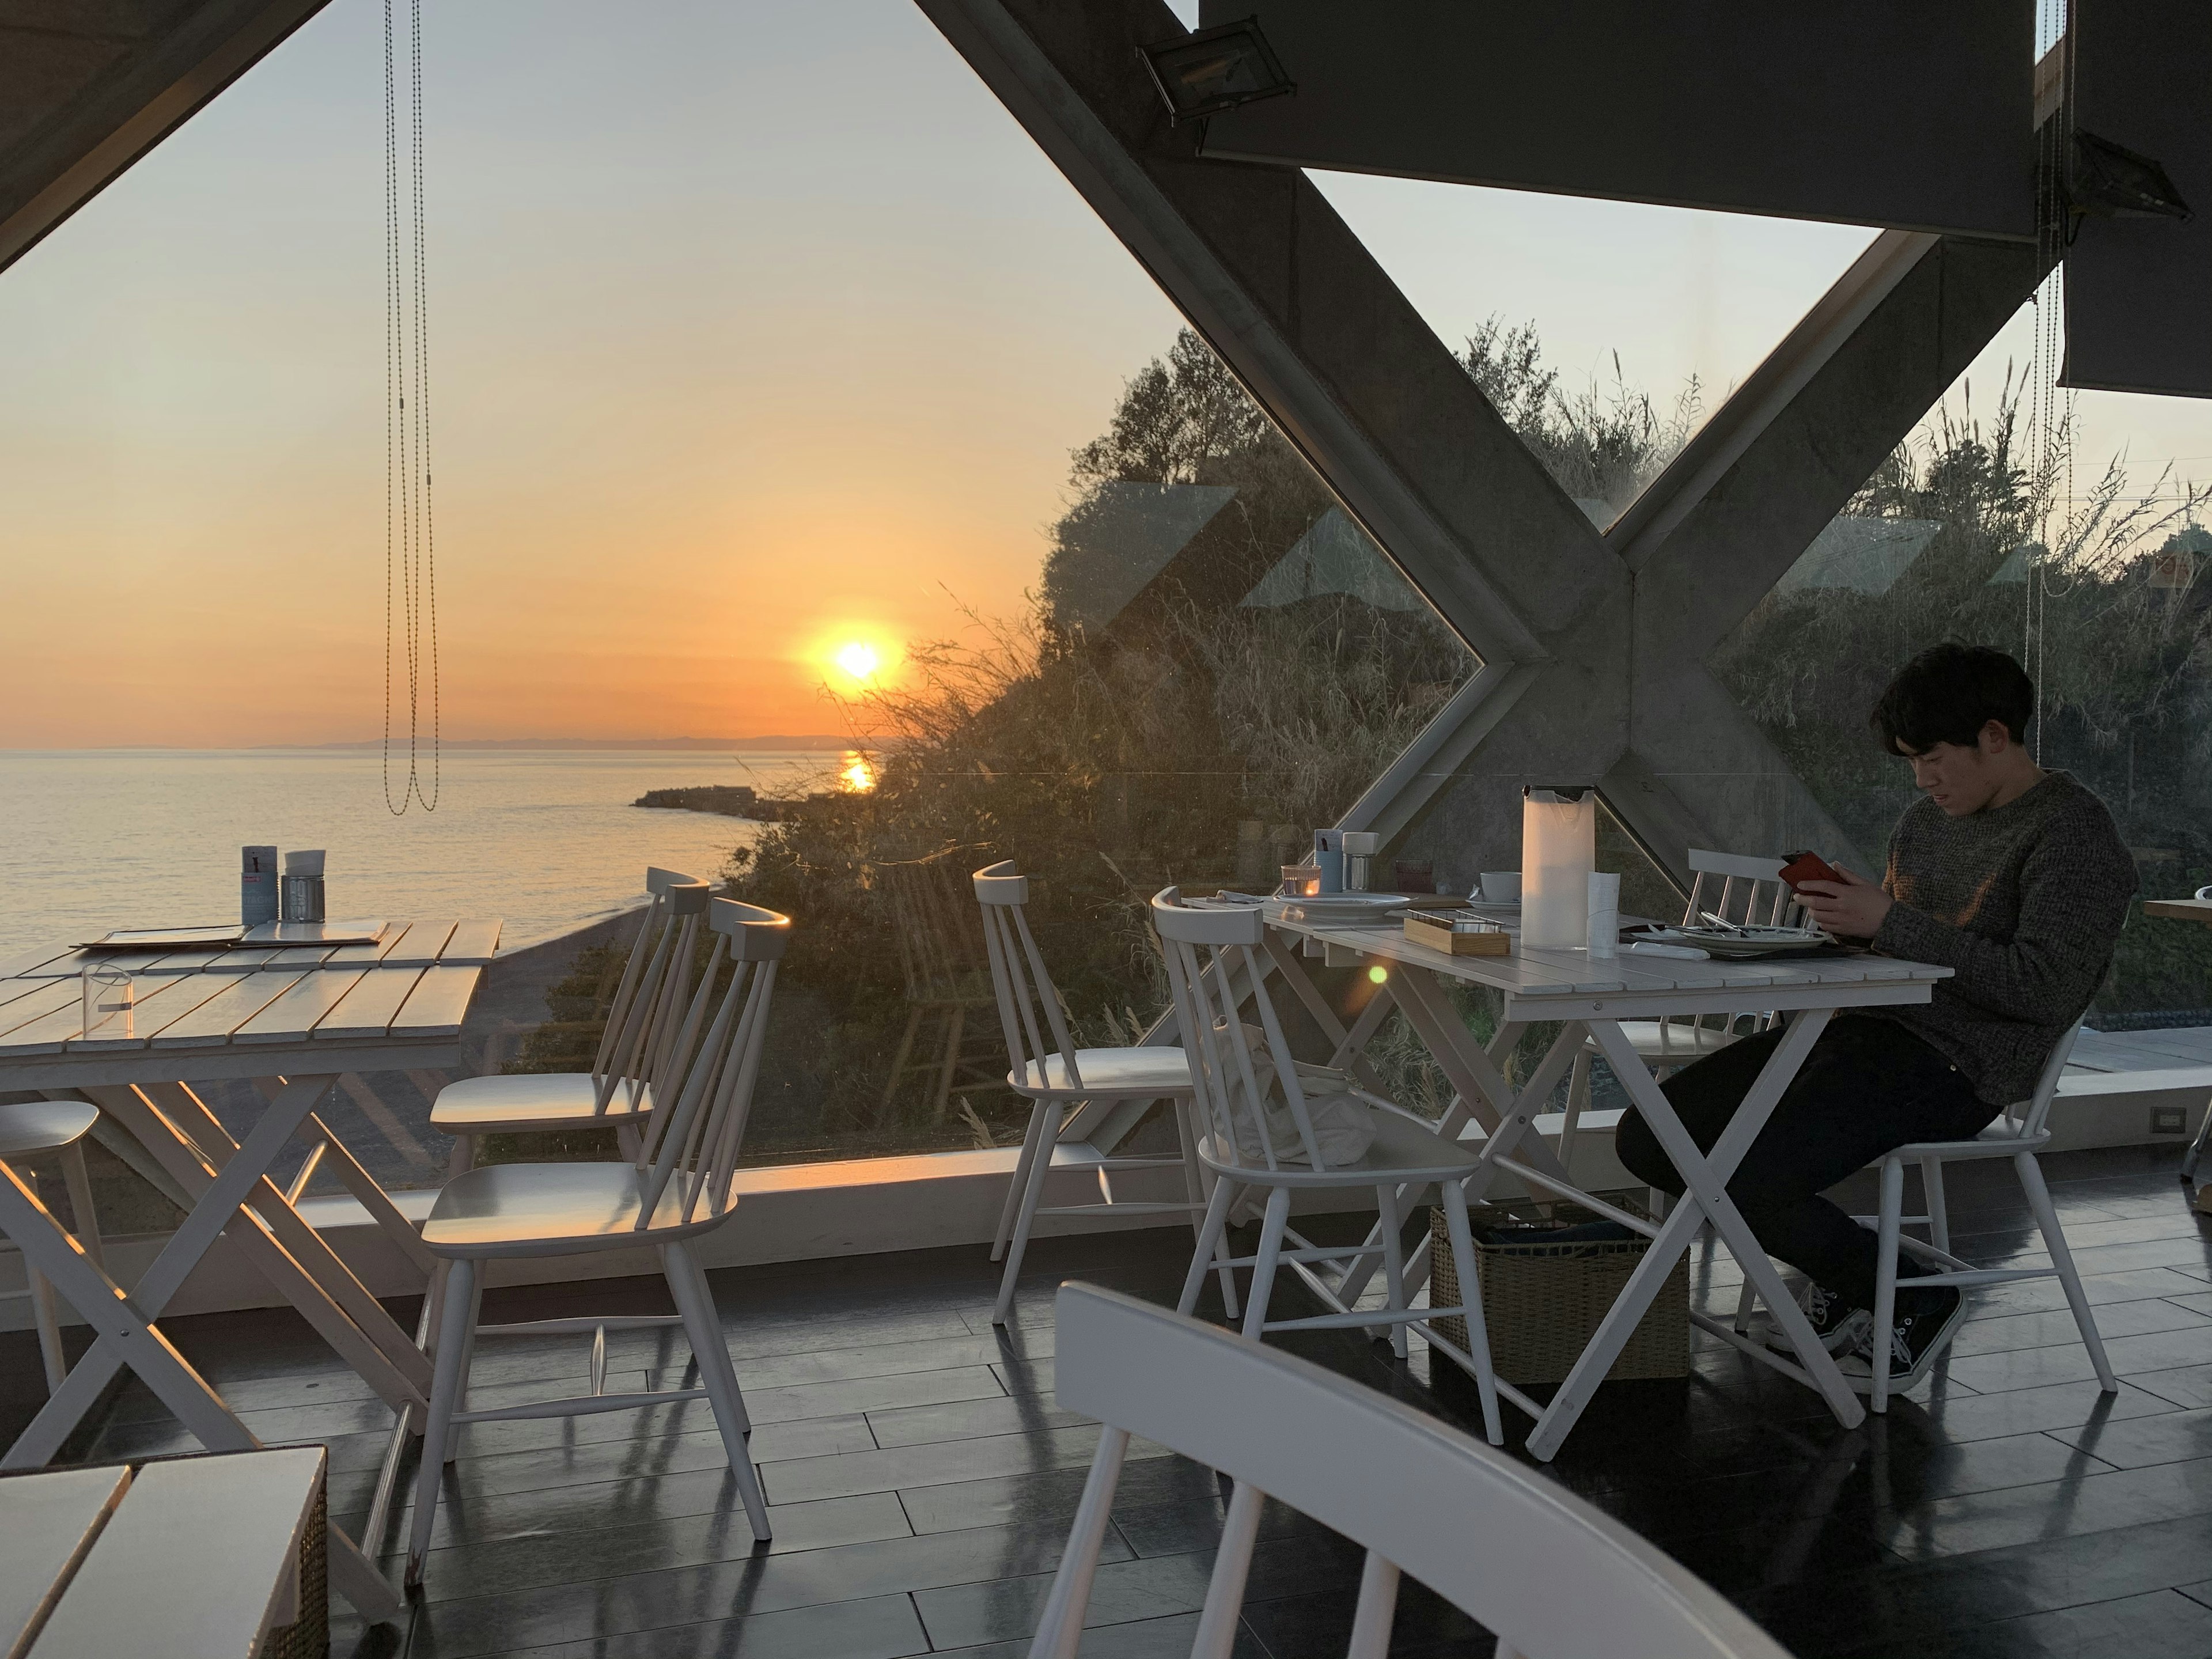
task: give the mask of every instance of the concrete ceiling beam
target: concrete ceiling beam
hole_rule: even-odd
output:
[[[328,0],[190,0],[124,6],[66,3],[36,9],[36,24],[0,17],[0,60],[9,62],[12,106],[0,119],[0,270],[3,270],[325,6]]]

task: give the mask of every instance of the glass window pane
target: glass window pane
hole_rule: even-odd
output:
[[[1164,1005],[1141,905],[1164,882],[1270,886],[1470,672],[1474,661],[1192,336],[1148,278],[921,15],[902,0],[761,11],[688,1],[640,9],[503,0],[428,13],[426,67],[443,757],[438,811],[392,817],[383,799],[386,399],[381,12],[339,0],[8,273],[0,291],[11,394],[0,412],[0,548],[13,603],[0,609],[0,744],[8,854],[0,939],[12,951],[90,928],[227,915],[239,844],[326,847],[332,914],[505,915],[510,951],[479,1003],[470,1065],[547,1071],[590,1064],[647,861],[724,880],[799,920],[748,1151],[767,1159],[1006,1142],[1019,1132],[965,873],[1003,856],[1036,873],[1039,941],[1086,1041],[1118,1041]],[[332,1121],[383,1181],[434,1184],[447,1152],[426,1123],[438,1077],[390,1073],[349,1082]],[[595,1131],[554,1149],[605,1154]]]
[[[2212,411],[2185,399],[2059,392],[2057,426],[2039,427],[2027,368],[2035,349],[2032,307],[2011,323],[1711,658],[1713,666],[1840,826],[1863,868],[1879,871],[1891,827],[1916,793],[1905,762],[1880,753],[1866,721],[1888,678],[1918,650],[1948,638],[2000,647],[2022,659],[2039,688],[2033,741],[2043,766],[2065,769],[2104,797],[2135,854],[2145,896],[2180,896],[2212,880],[2203,732],[2212,698],[2205,672],[2212,643],[2212,536],[2203,526],[2212,458]],[[2102,1023],[2202,1024],[2212,946],[2200,927],[2136,916],[2094,1017]]]
[[[1446,345],[1466,362],[1493,403],[1571,496],[1602,527],[1611,521],[1873,240],[1875,233],[1858,228],[1375,176],[1315,172],[1310,174]]]

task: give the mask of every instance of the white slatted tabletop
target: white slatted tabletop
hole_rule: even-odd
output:
[[[501,925],[496,920],[393,921],[375,945],[100,953],[66,945],[24,953],[0,967],[0,1088],[63,1088],[263,1076],[290,1072],[283,1051],[295,1048],[319,1071],[434,1069],[456,1064],[461,1017],[497,946]],[[131,1036],[86,1042],[78,1024],[80,973],[94,964],[130,972],[137,1003]]]
[[[1417,967],[1498,991],[1506,1000],[1505,1018],[1513,1022],[1589,1017],[1618,1018],[1741,1010],[1852,1006],[1926,1001],[1931,984],[1950,975],[1948,969],[1864,954],[1841,955],[1830,958],[1752,961],[1696,960],[1625,951],[1614,958],[1592,958],[1585,950],[1526,950],[1518,946],[1504,957],[1455,957],[1406,937],[1400,926],[1317,927],[1278,922],[1283,931],[1318,940],[1330,951]]]

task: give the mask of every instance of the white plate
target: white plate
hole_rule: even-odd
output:
[[[1265,910],[1269,920],[1340,924],[1382,919],[1389,910],[1407,906],[1407,896],[1395,894],[1346,893],[1270,900]]]

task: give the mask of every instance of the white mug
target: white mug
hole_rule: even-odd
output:
[[[1518,903],[1522,896],[1522,876],[1520,871],[1509,872],[1485,872],[1480,874],[1478,891],[1483,901],[1494,904]]]

